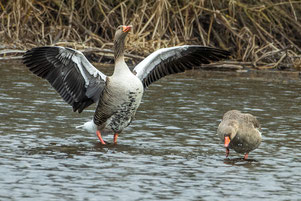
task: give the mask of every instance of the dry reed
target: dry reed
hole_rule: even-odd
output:
[[[112,40],[116,27],[121,24],[132,24],[134,28],[128,39],[127,52],[137,55],[144,56],[159,48],[177,45],[190,44],[197,44],[209,46],[213,46],[232,51],[234,59],[257,68],[275,68],[300,67],[301,37],[301,0],[264,0],[260,1],[250,0],[227,0],[223,1],[207,0],[144,0],[140,1],[128,0],[121,1],[97,0],[88,0],[84,1],[72,0],[68,1],[60,0],[8,0],[0,2],[0,48],[7,48],[26,49],[37,46],[48,45],[62,45],[80,49],[95,47],[107,49],[112,49]]]

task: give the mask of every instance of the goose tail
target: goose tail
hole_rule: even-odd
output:
[[[96,133],[97,129],[97,125],[95,124],[93,120],[91,120],[87,122],[82,125],[76,126],[76,129],[84,130],[91,133]]]

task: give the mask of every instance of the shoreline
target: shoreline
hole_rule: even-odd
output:
[[[297,81],[297,82],[301,81],[301,71],[295,69],[291,67],[289,70],[281,70],[267,66],[262,68],[252,67],[251,62],[241,62],[230,60],[231,61],[226,61],[204,65],[203,64],[201,68],[190,71],[184,72],[188,75],[193,75],[197,74],[206,78],[215,77],[225,78],[226,77],[235,77],[245,79],[260,80],[269,81],[273,81],[285,83],[293,82]],[[101,59],[94,55],[94,51],[88,48],[84,53],[87,57],[90,62],[98,69],[103,68],[109,68],[114,66],[113,61],[111,50],[104,50]],[[25,50],[14,50],[11,49],[7,50],[0,50],[0,65],[9,63],[22,64],[22,56]],[[141,61],[144,57],[132,54],[127,54],[127,62],[130,67],[135,65]],[[103,62],[96,62],[100,59],[105,61]],[[96,50],[99,51],[99,49]]]

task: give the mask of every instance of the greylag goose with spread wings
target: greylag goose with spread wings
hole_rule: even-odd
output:
[[[82,53],[74,49],[56,46],[37,47],[26,52],[23,58],[24,63],[32,73],[47,80],[56,90],[65,101],[73,107],[73,111],[81,112],[93,103],[97,103],[97,105],[93,119],[80,126],[85,130],[95,132],[102,144],[105,144],[100,133],[106,132],[110,132],[114,133],[114,143],[117,143],[117,138],[124,128],[130,124],[141,102],[142,97],[146,87],[157,80],[167,75],[183,72],[192,68],[215,61],[228,58],[230,53],[224,50],[196,45],[186,45],[160,49],[152,53],[142,61],[131,72],[124,60],[124,51],[125,39],[132,27],[122,25],[117,28],[114,39],[114,57],[115,65],[113,75],[107,76],[95,68]]]

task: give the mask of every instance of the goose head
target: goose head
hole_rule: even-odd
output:
[[[223,134],[224,140],[224,144],[225,148],[229,148],[229,143],[230,145],[231,140],[235,138],[238,130],[238,126],[239,126],[237,121],[233,120],[231,121],[229,121],[227,126],[224,127],[222,132]]]
[[[115,61],[120,58],[123,57],[124,53],[124,47],[125,39],[130,30],[131,30],[132,26],[132,25],[127,26],[123,25],[119,25],[121,26],[118,26],[116,32],[115,31],[114,42],[114,55]]]

